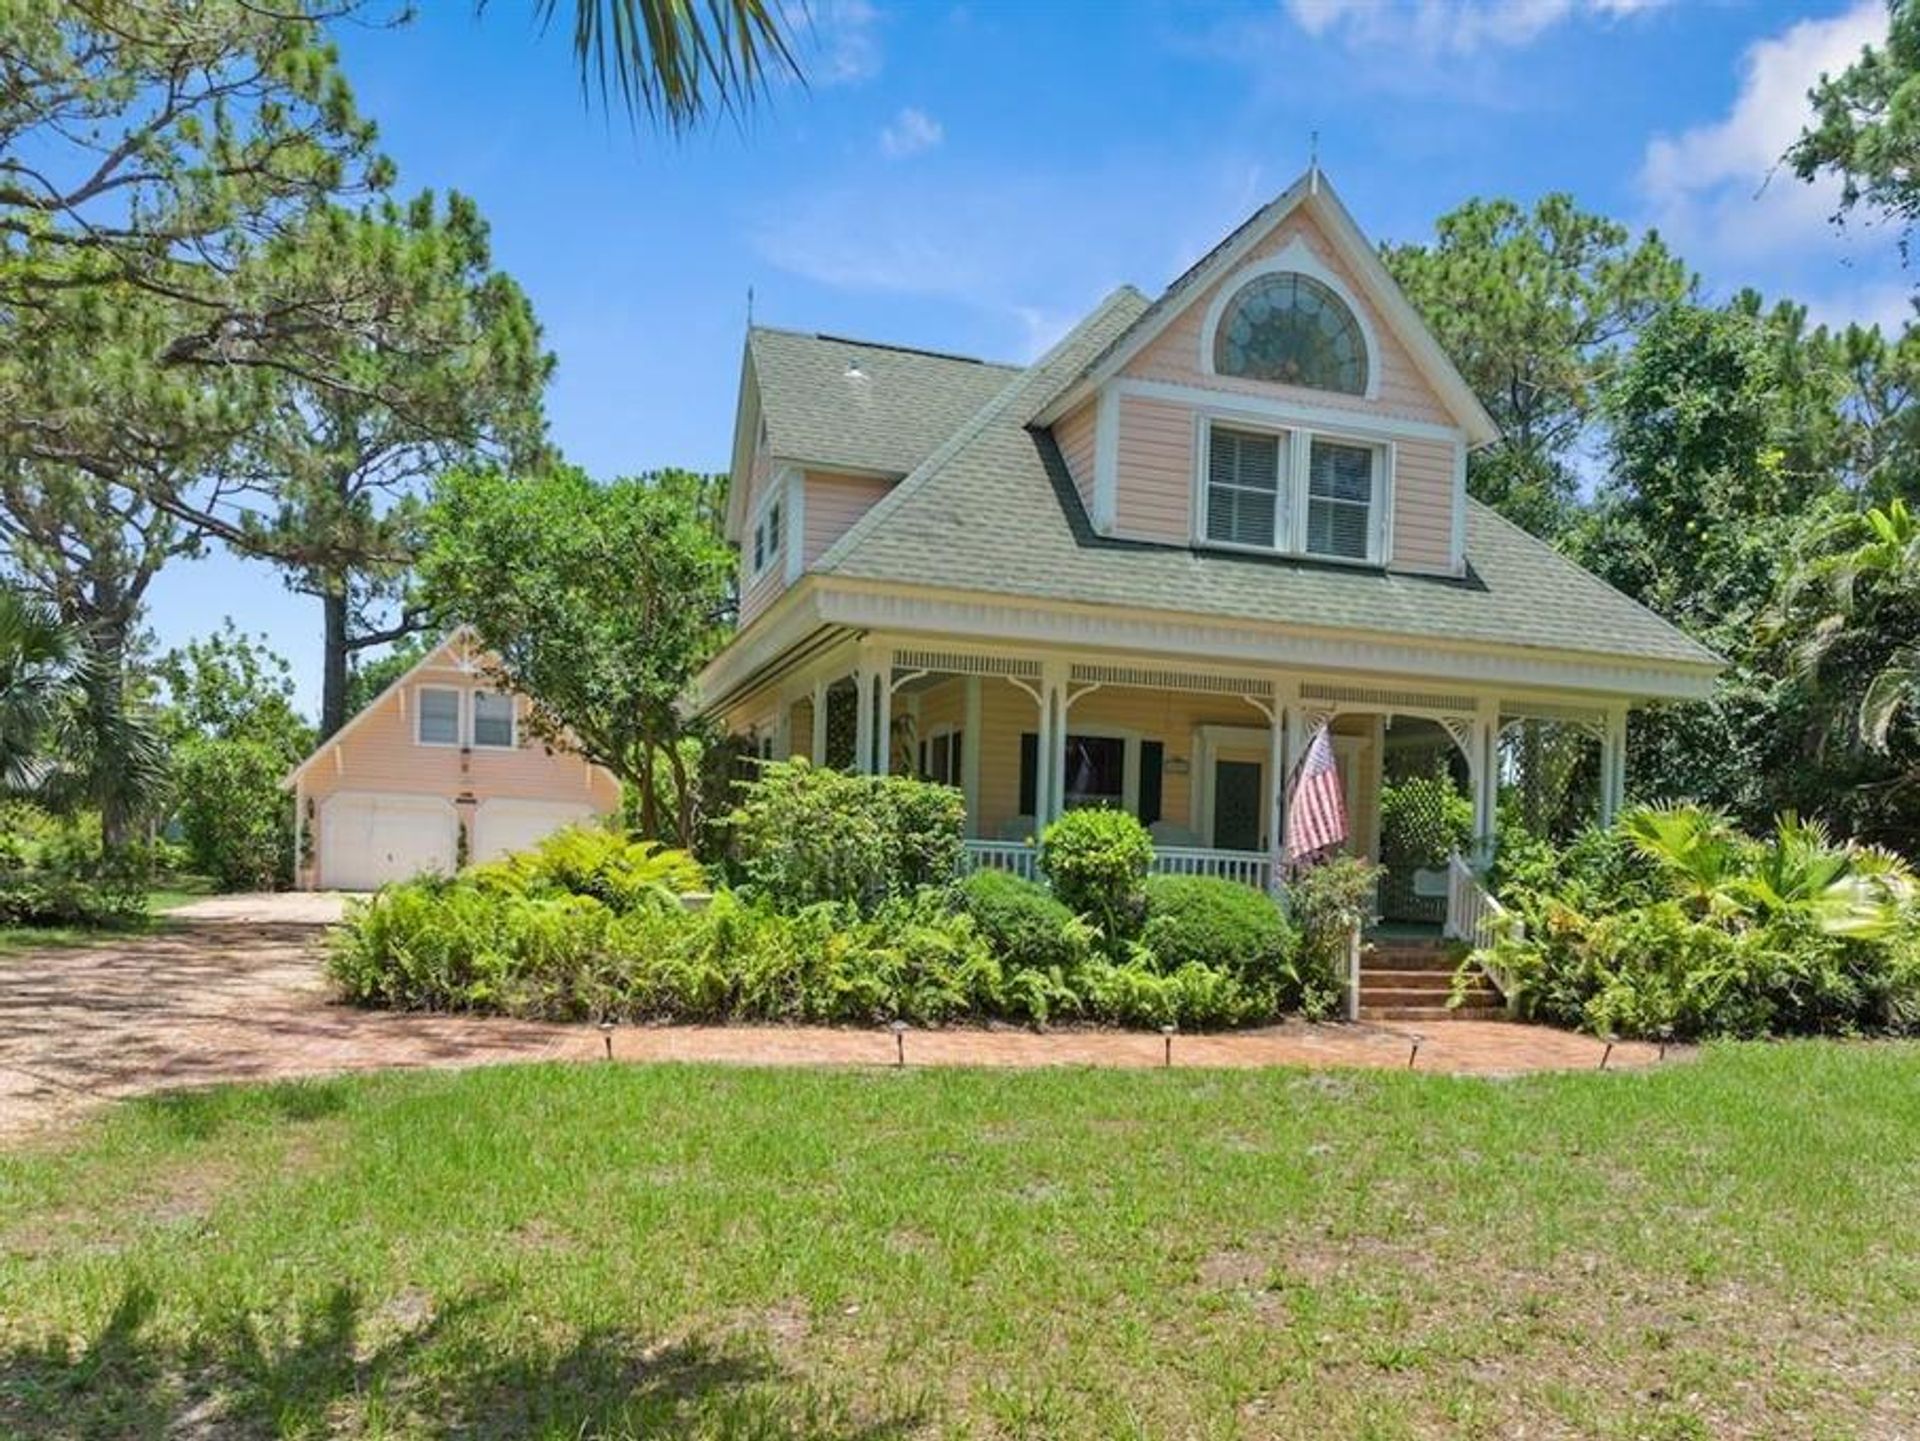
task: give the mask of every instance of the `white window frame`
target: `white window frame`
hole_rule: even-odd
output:
[[[749,582],[757,581],[778,565],[783,566],[789,539],[791,517],[788,512],[785,473],[777,473],[767,481],[766,491],[756,506],[748,535],[747,574]],[[765,533],[769,518],[778,514],[778,535],[767,537]]]
[[[1191,541],[1198,548],[1260,554],[1286,554],[1325,563],[1376,569],[1388,566],[1392,552],[1391,526],[1396,449],[1392,440],[1359,428],[1288,423],[1229,409],[1201,412],[1195,428],[1193,524]],[[1211,430],[1217,424],[1231,430],[1281,436],[1288,474],[1282,477],[1275,509],[1275,537],[1271,547],[1210,539],[1207,510],[1210,494]],[[1307,547],[1312,445],[1317,440],[1365,448],[1374,452],[1368,554],[1362,559],[1310,551]]]
[[[463,691],[459,686],[424,683],[414,686],[414,740],[417,745],[434,748],[460,749],[465,737]],[[429,692],[451,694],[455,701],[455,734],[452,740],[435,740],[426,738],[423,733],[425,714],[424,695]]]
[[[519,710],[517,699],[512,692],[495,691],[484,688],[476,688],[469,693],[468,703],[469,711],[468,737],[470,746],[475,749],[494,750],[513,750],[519,748],[520,734],[518,722]],[[478,732],[478,708],[479,698],[484,695],[499,696],[509,703],[509,740],[505,743],[481,742]]]

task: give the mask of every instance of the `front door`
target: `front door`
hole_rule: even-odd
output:
[[[1219,759],[1214,764],[1213,825],[1212,845],[1217,849],[1257,851],[1262,849],[1261,824],[1264,798],[1262,781],[1263,765],[1256,761]]]

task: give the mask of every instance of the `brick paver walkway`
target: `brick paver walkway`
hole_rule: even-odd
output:
[[[243,907],[234,919],[194,919],[162,932],[87,949],[47,950],[0,958],[0,1139],[37,1130],[110,1099],[174,1087],[401,1066],[462,1066],[514,1060],[593,1060],[605,1054],[597,1028],[500,1019],[362,1012],[329,1003],[318,959],[323,931],[313,924],[248,919],[273,912]],[[621,1027],[612,1038],[617,1059],[778,1064],[893,1064],[896,1040],[886,1030],[744,1027]],[[1258,1031],[1174,1038],[1174,1064],[1196,1066],[1405,1066],[1415,1028],[1405,1026],[1288,1024]],[[996,1029],[911,1032],[904,1038],[908,1064],[1155,1066],[1164,1060],[1160,1035],[1072,1031],[1048,1034]],[[1604,1047],[1591,1038],[1543,1028],[1494,1022],[1446,1021],[1420,1027],[1419,1069],[1485,1075],[1598,1066]],[[1609,1064],[1626,1068],[1654,1061],[1653,1047],[1622,1044]]]

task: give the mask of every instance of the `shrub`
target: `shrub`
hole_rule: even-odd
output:
[[[97,815],[56,816],[26,801],[0,802],[0,925],[107,927],[130,924],[146,916],[146,893],[157,867],[170,857],[167,845],[133,846],[110,856],[103,851]]]
[[[1143,911],[1143,884],[1154,854],[1149,832],[1131,815],[1117,810],[1089,808],[1069,811],[1047,827],[1042,835],[1038,863],[1057,898],[1076,914],[1086,916],[1099,926],[1110,952],[1117,953],[1120,946],[1138,933]]]
[[[1065,973],[1084,960],[1089,952],[1089,931],[1074,913],[1042,886],[1004,871],[983,870],[967,876],[960,889],[960,904],[1003,961],[1012,966]]]
[[[1522,1014],[1621,1035],[1732,1036],[1912,1029],[1920,1025],[1920,916],[1913,907],[1913,877],[1901,861],[1884,853],[1833,841],[1819,828],[1784,816],[1766,841],[1746,837],[1713,812],[1684,806],[1630,810],[1611,831],[1580,836],[1564,850],[1534,842],[1503,858],[1495,882],[1522,925],[1475,958],[1506,978]]]
[[[655,841],[637,839],[602,825],[571,826],[545,838],[531,850],[469,868],[468,877],[482,888],[525,895],[570,894],[592,897],[617,913],[676,907],[682,894],[706,889],[706,870],[687,852],[668,848]]]
[[[1289,878],[1284,892],[1288,913],[1301,935],[1295,974],[1303,1008],[1311,1017],[1335,1014],[1345,994],[1340,977],[1346,972],[1353,931],[1370,919],[1382,868],[1360,857],[1337,855],[1297,869]]]
[[[948,885],[957,874],[963,852],[964,800],[957,789],[899,777],[860,777],[795,760],[764,765],[759,779],[748,785],[729,822],[739,863],[751,890],[768,903],[792,912],[825,902],[845,902],[868,914],[887,899],[910,895],[919,887]]]
[[[259,740],[195,738],[180,742],[173,755],[173,778],[179,801],[177,815],[192,867],[224,889],[274,889],[290,882],[293,853],[293,803],[280,784],[287,763],[280,747]]]
[[[1245,979],[1272,981],[1290,972],[1300,940],[1282,911],[1269,896],[1234,881],[1202,876],[1152,876],[1144,884],[1146,919],[1142,939],[1163,969],[1172,970],[1191,962],[1222,968]]]

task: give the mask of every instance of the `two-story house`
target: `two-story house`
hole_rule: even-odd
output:
[[[1319,171],[1310,171],[1151,301],[1130,287],[1113,293],[1032,366],[1003,366],[910,348],[763,328],[749,330],[737,411],[729,533],[741,552],[741,630],[699,678],[695,702],[771,756],[801,755],[866,772],[913,770],[962,788],[974,861],[1027,869],[1032,835],[1068,806],[1123,806],[1155,830],[1164,866],[1264,881],[1283,838],[1284,779],[1321,725],[1335,740],[1356,849],[1376,847],[1382,765],[1396,730],[1418,724],[1456,750],[1480,837],[1493,834],[1503,731],[1532,716],[1574,725],[1595,738],[1600,809],[1621,803],[1627,712],[1639,703],[1707,695],[1719,662],[1709,651],[1466,495],[1468,452],[1497,440],[1495,427]]]

